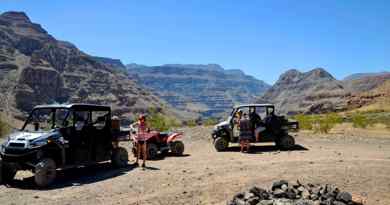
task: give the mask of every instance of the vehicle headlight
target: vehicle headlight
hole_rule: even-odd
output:
[[[39,140],[30,142],[29,147],[29,148],[33,148],[40,147],[47,144],[48,143],[46,139],[44,140]]]

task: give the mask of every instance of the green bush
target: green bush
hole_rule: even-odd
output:
[[[312,130],[313,128],[313,117],[311,115],[307,115],[299,114],[294,117],[294,119],[298,121],[300,129],[307,130]]]
[[[307,130],[312,130],[317,133],[328,133],[335,125],[343,122],[343,118],[339,115],[335,113],[329,113],[331,114],[321,115],[305,115],[301,114],[294,117],[299,123],[300,129]]]
[[[8,134],[10,130],[10,126],[5,122],[4,121],[0,116],[0,138],[1,138]]]
[[[212,126],[217,124],[218,122],[218,120],[214,118],[209,118],[205,120],[203,124],[206,126]]]
[[[151,109],[147,118],[147,121],[149,126],[152,130],[163,131],[167,131],[175,127],[181,126],[180,125],[180,124],[175,118],[167,116],[162,113],[155,111],[157,110]]]
[[[196,120],[190,120],[186,122],[186,125],[189,127],[195,127],[197,125]]]
[[[354,113],[351,117],[351,122],[352,120],[353,127],[360,128],[365,128],[370,124],[366,116],[360,113]]]

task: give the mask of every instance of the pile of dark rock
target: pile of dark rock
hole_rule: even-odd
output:
[[[335,186],[327,184],[325,185],[303,184],[298,181],[294,183],[289,183],[285,180],[281,180],[273,183],[271,190],[266,190],[255,186],[251,188],[246,192],[236,194],[232,200],[227,203],[229,205],[355,205],[360,204],[352,201],[352,196],[350,193],[341,191]]]

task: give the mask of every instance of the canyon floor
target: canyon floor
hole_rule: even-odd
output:
[[[266,188],[270,187],[273,181],[281,179],[293,181],[298,179],[305,183],[334,184],[341,189],[362,197],[367,204],[386,205],[390,204],[390,134],[386,132],[342,129],[331,134],[321,135],[302,132],[296,134],[296,149],[289,151],[279,151],[271,144],[259,144],[253,148],[254,153],[248,154],[240,153],[237,146],[233,146],[229,151],[217,153],[213,148],[209,139],[210,127],[196,127],[192,128],[184,128],[186,149],[185,155],[180,157],[170,156],[154,161],[147,161],[147,169],[137,168],[130,165],[126,168],[118,170],[112,169],[108,163],[104,163],[91,167],[67,170],[58,173],[58,177],[54,185],[47,189],[41,190],[35,187],[30,172],[18,172],[15,180],[8,186],[0,185],[0,204],[160,204],[224,204],[236,193],[244,190],[253,185]],[[129,162],[134,163],[132,154]],[[130,144],[122,144],[129,148]]]

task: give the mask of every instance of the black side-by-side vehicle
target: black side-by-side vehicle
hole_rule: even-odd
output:
[[[126,165],[128,161],[128,154],[125,148],[118,146],[119,141],[127,140],[128,136],[128,131],[120,131],[119,122],[113,123],[111,116],[111,110],[109,106],[105,106],[86,104],[68,104],[66,105],[42,105],[34,107],[22,128],[17,131],[12,133],[4,143],[0,146],[0,181],[5,182],[11,180],[15,175],[18,170],[31,170],[34,174],[34,178],[37,185],[41,187],[47,186],[52,183],[56,176],[56,171],[59,169],[89,165],[89,164],[111,160],[112,164],[116,167],[122,167]],[[118,126],[113,127],[116,123]]]

